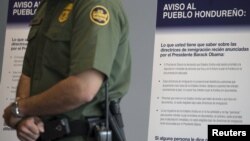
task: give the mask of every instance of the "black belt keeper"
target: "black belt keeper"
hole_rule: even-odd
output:
[[[71,121],[69,124],[70,128],[70,134],[69,132],[68,136],[87,136],[89,133],[89,128],[87,122],[83,122],[82,120],[73,120],[75,121]]]

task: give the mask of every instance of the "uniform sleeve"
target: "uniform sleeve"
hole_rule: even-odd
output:
[[[84,5],[80,3],[76,3],[74,8],[73,25],[73,30],[71,44],[71,55],[70,70],[70,74],[76,74],[88,69],[96,69],[104,74],[109,77],[114,60],[117,50],[119,42],[120,34],[119,14],[115,11],[111,4],[107,2],[91,3],[91,0],[88,4],[84,0],[85,4]]]

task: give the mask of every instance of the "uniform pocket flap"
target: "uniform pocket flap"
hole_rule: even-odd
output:
[[[32,27],[29,32],[27,40],[29,41],[35,37],[38,31],[38,28]]]

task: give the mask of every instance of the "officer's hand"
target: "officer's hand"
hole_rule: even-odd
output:
[[[40,134],[40,133],[44,132],[44,125],[40,118],[38,117],[29,117],[25,119],[24,119],[18,124],[17,129],[17,137],[22,141],[35,141],[39,138]]]
[[[16,117],[12,114],[11,109],[11,105],[9,105],[9,106],[5,108],[3,116],[5,123],[10,127],[15,128],[16,124],[23,118]]]

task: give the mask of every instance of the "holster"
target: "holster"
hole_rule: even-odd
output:
[[[115,101],[111,101],[109,106],[110,106],[109,116],[109,120],[110,128],[112,131],[112,137],[113,141],[126,141],[125,133],[124,132],[124,128],[123,130],[124,126],[123,121],[120,109],[120,107],[119,103]]]
[[[124,131],[124,126],[119,103],[115,101],[111,101],[109,105],[108,112],[109,128],[112,132],[112,141],[126,141],[126,139]],[[97,129],[99,132],[101,128],[105,128],[106,121],[105,123],[105,118],[89,118],[88,120],[90,132],[91,133],[90,136],[95,136],[98,134],[95,134]],[[105,109],[105,105],[103,103],[102,107],[104,111]],[[96,128],[97,127],[99,128]]]

